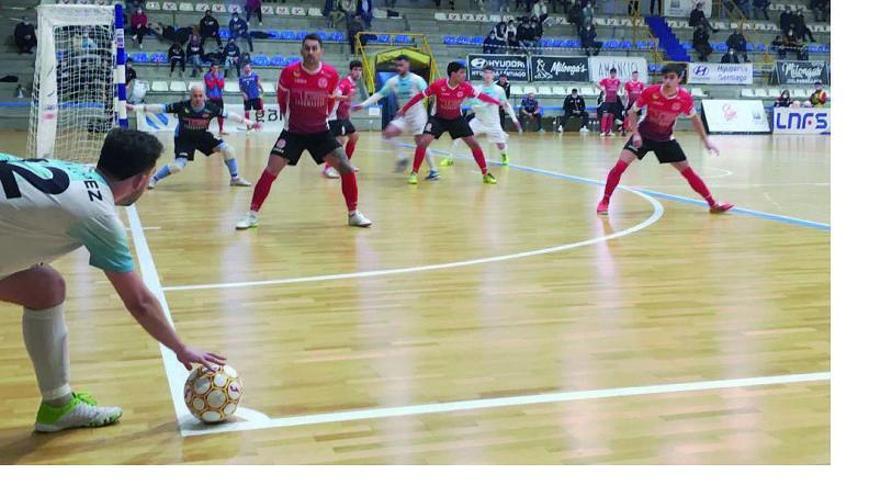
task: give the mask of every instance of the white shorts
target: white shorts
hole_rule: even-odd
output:
[[[489,142],[495,144],[502,144],[507,142],[507,138],[508,136],[501,127],[500,123],[489,126],[480,121],[478,118],[473,118],[470,122],[470,127],[475,135],[485,134]]]
[[[402,117],[397,117],[389,123],[389,126],[393,126],[401,130],[403,134],[407,134],[418,135],[423,134],[428,118],[426,111],[419,112],[417,111],[412,111],[407,113]]]

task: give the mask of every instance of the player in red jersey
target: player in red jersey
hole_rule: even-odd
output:
[[[679,114],[688,116],[706,148],[714,154],[718,154],[718,150],[708,138],[699,116],[696,112],[691,95],[680,86],[682,67],[676,64],[668,64],[662,68],[663,81],[662,85],[652,85],[643,91],[630,111],[628,116],[635,131],[623,149],[616,164],[607,177],[603,198],[597,208],[597,213],[601,215],[607,214],[611,196],[628,166],[637,158],[641,160],[648,152],[653,152],[660,163],[669,163],[679,171],[693,189],[707,201],[711,213],[723,213],[732,208],[733,204],[717,202],[701,178],[690,167],[682,148],[673,136],[673,130]],[[644,109],[646,114],[636,128],[638,111]]]
[[[359,136],[357,131],[350,119],[350,113],[351,103],[358,93],[357,82],[361,79],[363,67],[362,62],[356,60],[349,63],[350,73],[339,82],[336,92],[337,100],[331,112],[328,123],[332,134],[339,142],[345,146],[345,152],[349,160],[352,158]],[[339,178],[338,172],[327,163],[325,163],[323,175],[328,178]]]
[[[611,68],[609,77],[601,79],[598,84],[605,94],[600,112],[602,115],[600,122],[600,136],[611,136],[615,117],[624,120],[623,112],[623,108],[618,94],[622,81],[617,78],[617,72],[616,68]]]
[[[627,97],[627,105],[625,111],[627,115],[645,88],[645,84],[639,80],[639,72],[636,70],[632,72],[631,80],[625,83],[624,87]],[[628,122],[628,118],[625,122],[626,131],[631,130],[627,124]]]
[[[446,132],[454,139],[461,138],[469,147],[483,175],[483,183],[495,184],[496,180],[492,174],[488,172],[484,154],[461,110],[461,105],[464,100],[474,98],[498,106],[501,102],[485,94],[477,92],[466,80],[466,68],[458,62],[450,62],[447,68],[448,78],[436,80],[424,91],[413,96],[398,112],[397,117],[403,117],[408,110],[427,97],[435,96],[436,100],[430,117],[424,129],[424,133],[418,136],[416,141],[417,145],[413,162],[413,169],[408,180],[410,184],[418,184],[418,172],[430,144]]]
[[[301,49],[302,61],[288,66],[282,70],[277,85],[277,95],[280,112],[284,120],[284,128],[271,151],[268,163],[255,187],[249,213],[235,225],[239,231],[258,226],[258,212],[269,193],[273,182],[286,165],[296,165],[304,151],[308,151],[316,163],[328,163],[340,173],[342,190],[348,210],[348,222],[349,226],[368,227],[373,223],[357,209],[358,191],[355,170],[339,143],[330,131],[327,121],[329,113],[336,101],[335,95],[339,78],[335,68],[321,62],[323,51],[321,40],[316,34],[309,34],[304,38]]]

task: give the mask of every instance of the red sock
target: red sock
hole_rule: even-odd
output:
[[[623,174],[629,166],[625,161],[618,160],[614,167],[609,172],[606,181],[603,199],[603,202],[609,202],[612,195],[619,183]]]
[[[602,122],[602,132],[606,132],[606,133],[611,131],[612,124],[612,120],[613,116],[607,113],[603,115]]]
[[[223,132],[224,118],[222,117],[218,117],[218,120],[219,130],[221,133]]]
[[[343,196],[344,196],[349,213],[356,211],[358,199],[358,189],[357,185],[356,174],[352,172],[341,174],[341,184]]]
[[[473,156],[479,167],[481,171],[484,176],[487,172],[487,166],[484,154],[480,147],[476,147],[471,149]]]
[[[251,210],[255,212],[259,211],[263,203],[269,194],[272,186],[272,184],[277,177],[264,170],[255,186],[251,204]]]
[[[249,120],[250,116],[250,111],[247,111],[247,109],[244,113],[245,118]]]
[[[426,147],[417,146],[415,152],[413,162],[413,172],[418,173],[420,167],[424,159],[427,149]]]
[[[685,177],[692,189],[702,196],[707,201],[710,206],[714,205],[715,201],[712,196],[708,188],[702,179],[689,167],[688,167],[680,172]]]
[[[349,139],[346,143],[345,148],[345,152],[348,158],[351,159],[355,150],[356,145],[356,141]]]

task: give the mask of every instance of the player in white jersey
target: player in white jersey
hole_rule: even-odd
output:
[[[130,206],[143,194],[163,147],[152,134],[126,129],[114,129],[106,136],[96,168],[54,160],[26,160],[0,152],[0,301],[23,306],[22,324],[25,346],[33,364],[42,398],[35,425],[36,431],[53,432],[69,428],[105,426],[116,422],[123,413],[119,407],[99,407],[89,394],[73,391],[69,383],[69,363],[66,327],[63,312],[65,285],[62,275],[46,263],[84,246],[90,253],[90,264],[103,271],[131,314],[152,337],[173,351],[189,370],[194,362],[208,366],[225,363],[224,357],[188,347],[181,341],[166,318],[158,300],[135,272],[124,227],[117,215],[116,206]]]
[[[509,160],[506,143],[508,135],[504,132],[497,107],[475,98],[469,102],[474,113],[474,117],[468,122],[474,135],[486,135],[490,143],[494,143],[500,152],[502,165],[509,165]],[[511,118],[518,131],[523,132],[514,110],[507,99],[505,92],[494,80],[495,75],[494,70],[491,66],[485,66],[482,72],[483,84],[474,88],[480,93],[486,94],[500,101],[504,110]],[[461,139],[457,139],[453,141],[449,156],[441,161],[442,166],[454,166],[454,156]]]
[[[352,111],[358,111],[364,108],[377,103],[383,98],[394,95],[398,109],[403,107],[413,96],[427,89],[427,83],[421,76],[410,72],[410,61],[406,55],[399,55],[395,60],[398,74],[387,81],[380,90],[364,101],[351,107]],[[401,117],[397,117],[389,123],[383,131],[383,137],[393,142],[398,149],[397,171],[401,172],[405,170],[408,164],[410,151],[398,138],[401,134],[409,134],[416,136],[423,134],[428,120],[428,115],[424,105],[418,105]],[[434,164],[430,149],[425,156],[431,171],[425,180],[436,180],[441,177]]]

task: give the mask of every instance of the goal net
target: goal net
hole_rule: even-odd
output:
[[[117,108],[117,97],[124,98],[124,83],[124,70],[117,67],[124,65],[124,60],[117,61],[117,55],[124,57],[122,46],[124,35],[116,30],[117,7],[112,6],[88,5],[42,5],[37,7],[38,41],[28,139],[29,156],[40,158],[53,158],[91,163],[97,160],[106,133],[119,123],[120,115]],[[124,105],[121,110],[124,119]]]

